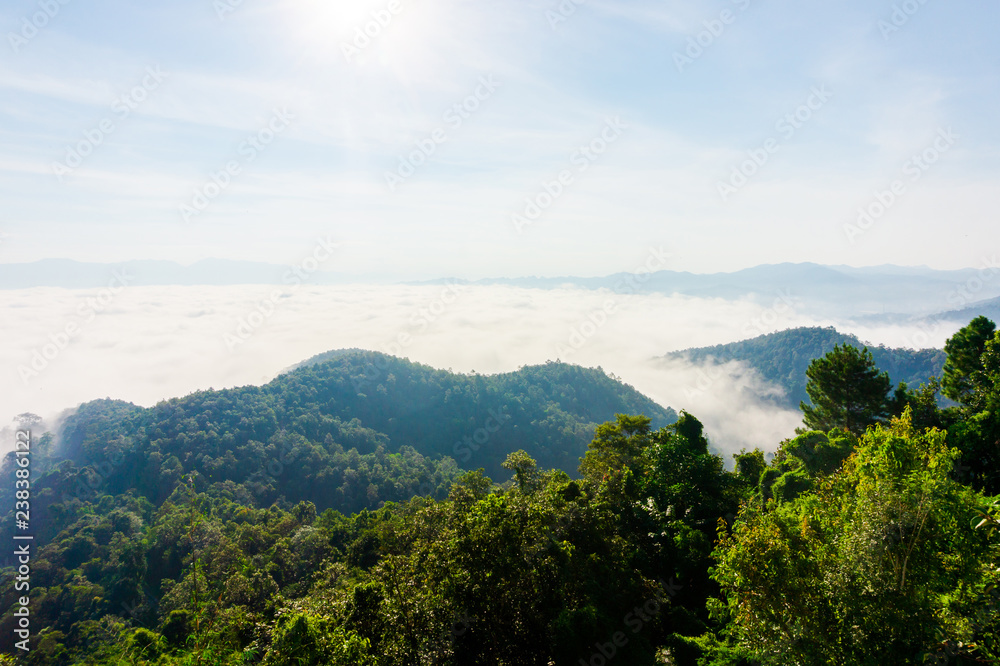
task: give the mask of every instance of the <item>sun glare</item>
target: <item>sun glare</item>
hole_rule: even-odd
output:
[[[291,38],[295,47],[302,49],[325,66],[370,68],[391,72],[405,81],[420,81],[439,77],[448,66],[449,56],[465,37],[456,24],[460,21],[449,0],[363,0],[347,3],[312,0],[295,0],[296,11],[291,13]]]

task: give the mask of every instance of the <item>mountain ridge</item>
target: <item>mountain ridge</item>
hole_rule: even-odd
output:
[[[303,282],[316,286],[364,284],[419,286],[457,284],[483,287],[498,286],[547,290],[565,288],[611,291],[625,295],[650,294],[724,300],[748,299],[764,305],[780,294],[794,303],[797,313],[864,321],[906,322],[907,318],[946,318],[955,316],[944,308],[958,306],[977,307],[971,296],[987,301],[1000,297],[1000,280],[983,279],[984,269],[944,270],[886,265],[866,267],[830,266],[809,262],[764,264],[728,272],[703,273],[663,270],[647,273],[618,272],[598,277],[497,277],[477,279],[439,278],[428,280],[393,280],[383,276],[361,276],[322,270],[323,266],[305,272],[293,266],[209,258],[187,266],[164,260],[134,261],[115,264],[88,263],[65,259],[47,259],[28,263],[0,263],[0,289],[23,289],[39,287],[96,288],[106,287],[116,274],[127,276],[127,280],[117,280],[129,286],[223,286],[250,285],[293,286]],[[973,314],[993,314],[992,310]]]
[[[903,380],[913,389],[933,376],[940,376],[946,356],[943,350],[929,349],[919,350],[899,349],[863,342],[855,335],[842,333],[831,327],[796,327],[726,344],[678,350],[659,358],[686,360],[695,363],[725,363],[731,361],[742,361],[755,370],[766,380],[784,389],[784,399],[778,401],[790,409],[798,409],[800,401],[810,403],[805,388],[807,380],[805,372],[811,361],[829,352],[838,344],[849,344],[859,348],[866,347],[871,351],[875,365],[888,373],[894,385]]]
[[[330,350],[289,369],[266,384],[198,391],[144,408],[123,401],[99,400],[84,403],[62,422],[59,453],[81,467],[114,457],[134,458],[135,470],[114,476],[122,493],[156,456],[155,468],[201,474],[210,484],[243,483],[256,478],[261,496],[275,499],[267,488],[267,463],[282,459],[283,447],[300,452],[284,466],[302,473],[303,499],[328,507],[333,496],[321,484],[347,481],[338,472],[323,483],[319,469],[301,468],[299,461],[313,458],[317,467],[339,465],[330,461],[354,451],[360,456],[406,453],[420,467],[425,457],[456,471],[459,465],[503,477],[502,463],[509,452],[524,448],[543,465],[574,474],[597,424],[614,419],[617,413],[645,413],[657,428],[676,421],[677,415],[600,369],[553,362],[492,375],[454,373],[380,353],[356,350]],[[356,488],[344,491],[345,510],[358,510],[366,505]],[[165,492],[176,480],[172,471],[161,485]],[[384,496],[400,499],[398,490]]]

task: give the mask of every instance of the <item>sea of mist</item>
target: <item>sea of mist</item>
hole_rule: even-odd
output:
[[[712,447],[728,456],[746,446],[772,450],[801,423],[800,413],[775,406],[773,397],[781,391],[736,362],[719,369],[656,358],[673,350],[724,343],[797,326],[833,326],[873,343],[904,347],[917,331],[899,325],[865,329],[846,322],[800,314],[803,304],[777,298],[726,300],[567,288],[546,289],[442,284],[414,286],[169,286],[79,290],[55,288],[0,290],[0,337],[6,342],[0,349],[0,424],[8,424],[20,412],[40,414],[51,427],[67,411],[88,400],[110,397],[146,406],[197,390],[265,383],[292,365],[327,350],[364,347],[456,372],[499,373],[554,359],[605,370],[664,405],[692,413],[705,423]],[[945,324],[920,336],[940,347],[958,326]]]

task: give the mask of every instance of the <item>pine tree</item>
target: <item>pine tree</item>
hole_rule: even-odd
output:
[[[994,322],[985,317],[981,316],[974,319],[947,341],[944,348],[948,356],[943,369],[942,393],[947,397],[966,406],[979,407],[975,403],[982,397],[985,380],[983,363],[982,359],[986,349],[987,342],[993,337],[996,327]]]
[[[812,404],[799,403],[804,415],[803,422],[811,429],[826,431],[839,426],[857,435],[863,434],[868,426],[884,421],[888,415],[888,404],[887,395],[892,386],[888,374],[880,371],[874,363],[871,352],[866,348],[860,350],[850,345],[839,345],[823,357],[812,361],[806,373],[808,379],[806,390]]]

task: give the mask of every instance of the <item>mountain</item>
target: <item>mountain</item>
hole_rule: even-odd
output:
[[[958,322],[964,325],[973,319],[980,316],[985,316],[994,321],[1000,321],[1000,297],[973,302],[966,307],[959,309],[946,311],[938,314],[933,319],[944,320]]]
[[[572,611],[591,614],[595,602],[609,619],[621,616],[620,590],[627,590],[624,601],[649,590],[619,554],[629,552],[602,501],[581,496],[578,469],[598,426],[623,414],[647,414],[656,429],[677,421],[677,416],[601,370],[551,362],[496,375],[456,374],[387,355],[359,350],[335,350],[305,361],[265,385],[202,391],[144,408],[111,398],[84,403],[53,433],[42,433],[38,421],[25,414],[24,427],[40,428],[22,441],[30,452],[31,589],[32,653],[27,664],[113,663],[206,664],[261,663],[257,649],[271,654],[265,664],[375,664],[346,651],[299,659],[306,644],[281,647],[288,604],[321,602],[323,591],[345,590],[361,603],[368,573],[422,531],[396,518],[424,506],[468,508],[463,492],[484,505],[468,514],[468,527],[445,521],[477,540],[467,549],[481,564],[449,553],[440,562],[482,574],[492,593],[508,593],[493,556],[508,533],[517,537],[515,571],[531,569],[558,508],[582,525],[571,557],[545,557],[564,569],[557,576],[570,582],[583,572],[600,582]],[[512,511],[494,502],[517,503],[525,488],[514,483],[497,486],[477,472],[463,475],[459,467],[487,469],[499,479],[546,480],[553,509]],[[14,573],[21,564],[9,548],[0,571],[2,651],[15,655]],[[689,457],[714,475],[724,475],[722,461],[709,454],[698,423],[688,418],[689,440],[669,437],[695,449]],[[12,508],[25,492],[10,484],[0,487],[0,502]],[[221,659],[205,643],[239,646],[238,655]],[[500,465],[519,448],[538,459],[543,476],[522,452],[511,469]],[[3,473],[13,479],[21,459],[12,452],[4,461]],[[466,607],[483,620],[503,604],[490,602],[482,609]],[[8,513],[2,536],[14,544],[14,516]],[[512,592],[527,606],[537,599],[519,587]],[[359,638],[353,642],[366,653],[380,644]],[[442,525],[436,518],[425,533],[435,540]],[[400,588],[408,591],[429,581],[418,576]],[[568,637],[565,649],[581,651],[577,640]],[[380,627],[383,621],[377,598],[372,609]],[[553,600],[563,596],[562,588],[550,587]],[[381,663],[418,663],[408,657]],[[487,663],[485,654],[463,663]],[[440,542],[461,543],[459,535]]]
[[[596,277],[507,277],[472,280],[446,278],[406,283],[420,285],[452,283],[483,286],[500,285],[537,289],[577,288],[594,290],[603,289],[623,294],[653,293],[701,298],[750,299],[769,305],[778,297],[794,302],[797,311],[824,316],[867,317],[893,312],[895,317],[927,316],[955,303],[960,294],[974,292],[976,299],[1000,298],[1000,280],[991,280],[986,269],[937,270],[924,267],[875,266],[871,267],[826,266],[812,263],[783,263],[757,266],[728,273],[700,274],[669,270],[625,272]],[[169,261],[132,261],[119,264],[82,263],[65,259],[48,259],[34,262],[0,264],[0,290],[37,287],[96,288],[107,286],[116,274],[128,276],[130,286],[175,285],[230,285],[247,284],[290,285],[298,282],[292,267],[266,263],[207,259],[185,266]],[[325,271],[308,271],[307,282],[316,285],[388,282],[388,276],[358,276]],[[668,258],[654,253],[657,266],[664,265]]]
[[[456,374],[378,353],[337,350],[311,358],[265,387],[287,398],[294,395],[330,411],[330,416],[344,419],[359,418],[364,425],[387,435],[394,444],[412,446],[424,455],[454,456],[463,467],[485,467],[489,474],[501,475],[500,466],[508,452],[524,447],[542,465],[574,473],[596,425],[613,418],[616,413],[641,413],[650,417],[657,428],[677,420],[675,411],[661,406],[600,370],[553,362],[496,375]],[[487,421],[491,421],[488,443],[481,442]]]
[[[99,484],[100,493],[119,494],[135,487],[146,487],[152,501],[163,501],[181,479],[195,472],[204,483],[230,493],[250,494],[241,499],[267,505],[282,495],[290,502],[311,501],[318,507],[352,511],[376,507],[382,502],[444,492],[462,468],[483,468],[499,478],[508,474],[500,465],[510,452],[523,448],[543,466],[575,473],[597,424],[614,419],[617,413],[643,413],[658,427],[676,421],[676,414],[598,370],[552,362],[498,375],[456,374],[378,353],[342,349],[315,357],[262,386],[202,391],[144,408],[120,401],[100,400],[84,404],[66,420],[52,449],[50,467],[64,470],[47,478],[50,502],[90,487],[84,467],[107,468]]]
[[[853,320],[858,323],[868,325],[883,325],[914,326],[927,330],[933,330],[943,322],[957,323],[963,326],[978,316],[984,316],[994,321],[1000,321],[1000,297],[973,301],[967,305],[964,305],[968,297],[962,294],[956,293],[953,299],[957,304],[965,306],[957,309],[944,310],[930,315],[919,315],[892,313],[862,316]]]
[[[805,372],[812,360],[823,356],[839,344],[848,344],[860,348],[868,346],[877,366],[888,373],[894,384],[904,381],[913,389],[933,376],[940,376],[946,356],[943,350],[924,349],[920,350],[899,349],[869,345],[853,335],[841,333],[832,328],[801,327],[764,335],[747,340],[714,346],[681,350],[667,354],[664,358],[685,359],[695,363],[741,361],[759,372],[762,377],[785,390],[784,405],[797,410],[800,401],[807,401]]]
[[[462,474],[453,459],[436,454],[463,431],[479,449],[470,462],[494,461],[516,446],[555,459],[578,444],[576,428],[606,413],[647,410],[661,423],[673,415],[600,370],[550,363],[499,375],[457,375],[379,354],[344,349],[315,357],[262,386],[197,393],[146,408],[108,399],[83,404],[53,435],[28,413],[19,419],[18,450],[3,460],[0,504],[8,507],[0,534],[12,546],[0,555],[0,665],[73,666],[104,664],[312,666],[527,665],[627,664],[631,666],[784,663],[789,646],[802,651],[797,663],[919,663],[932,648],[972,636],[980,663],[997,663],[991,632],[1000,614],[985,590],[995,583],[996,549],[985,526],[997,524],[994,497],[962,483],[994,474],[996,415],[985,411],[966,422],[959,411],[931,416],[951,420],[947,434],[922,434],[905,420],[858,438],[837,429],[787,439],[769,463],[760,449],[738,453],[733,470],[709,450],[702,423],[690,413],[655,431],[647,418],[623,413],[596,427],[577,476],[539,466],[524,450],[507,455],[497,482],[477,471]],[[714,611],[749,606],[766,619],[759,633],[768,638],[776,616],[790,626],[805,614],[808,630],[849,645],[865,622],[867,644],[820,660],[800,636],[757,654],[731,642],[740,625]],[[920,540],[910,531],[895,541],[880,538],[922,518],[899,514],[916,496],[937,498],[924,513],[930,532]],[[885,583],[873,594],[845,595],[844,571]],[[896,589],[900,561],[908,558],[907,589]],[[951,443],[965,444],[960,470]],[[960,626],[957,630],[934,623],[945,615]],[[816,603],[796,604],[804,593]]]
[[[491,278],[465,283],[488,285],[508,285],[529,288],[549,289],[563,287],[610,290],[619,293],[655,293],[706,298],[738,299],[747,298],[770,304],[777,296],[793,301],[798,311],[829,316],[861,316],[882,313],[887,310],[924,315],[938,311],[964,287],[979,280],[981,296],[1000,296],[1000,282],[983,281],[979,277],[981,271],[975,269],[937,270],[924,267],[901,267],[889,265],[860,268],[841,266],[827,266],[810,263],[783,263],[753,267],[729,273],[700,274],[663,270],[641,276],[625,273],[589,278],[563,277]]]

